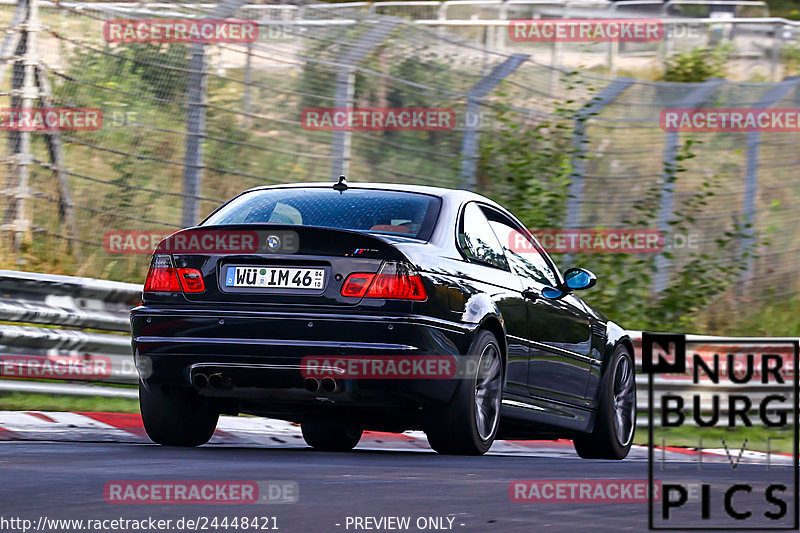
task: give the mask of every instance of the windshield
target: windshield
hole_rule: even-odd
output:
[[[331,189],[313,189],[291,188],[258,190],[243,194],[221,208],[202,223],[202,226],[270,223],[274,224],[312,226],[361,231],[375,233],[399,235],[426,240],[430,235],[439,209],[440,198],[419,193],[351,188],[341,193]]]

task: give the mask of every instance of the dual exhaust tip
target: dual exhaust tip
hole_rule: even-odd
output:
[[[193,375],[192,382],[197,389],[204,389],[208,388],[220,390],[224,389],[228,389],[232,387],[232,379],[220,372],[208,375],[203,373],[197,373]],[[304,387],[307,391],[312,392],[336,393],[343,389],[342,383],[338,380],[329,377],[325,377],[320,380],[313,378],[306,378],[304,381]]]
[[[215,389],[226,389],[231,388],[232,384],[231,378],[218,372],[208,375],[201,373],[195,374],[192,381],[195,386],[200,389],[210,388]]]
[[[320,380],[313,378],[306,378],[304,381],[304,386],[307,391],[314,392],[322,391],[326,393],[332,393],[339,392],[342,388],[341,382],[329,377],[325,377]]]

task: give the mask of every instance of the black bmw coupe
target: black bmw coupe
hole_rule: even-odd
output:
[[[573,294],[596,284],[594,274],[574,267],[561,272],[533,236],[511,213],[487,198],[462,190],[390,184],[348,185],[342,178],[338,183],[285,185],[254,188],[226,202],[197,226],[173,234],[156,248],[143,291],[143,304],[131,311],[132,345],[140,377],[140,404],[146,432],[156,444],[195,447],[211,439],[220,414],[254,414],[298,422],[308,445],[321,450],[342,451],[356,447],[364,429],[400,432],[410,429],[424,429],[433,450],[450,454],[483,454],[498,439],[571,438],[581,458],[623,459],[629,452],[635,428],[636,397],[632,343],[624,330]]]

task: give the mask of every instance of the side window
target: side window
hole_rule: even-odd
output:
[[[520,276],[533,280],[541,284],[553,286],[557,285],[557,276],[544,256],[544,252],[532,242],[527,234],[518,230],[515,224],[498,212],[491,210],[486,210],[490,225],[502,245],[507,259],[513,272]],[[520,245],[520,240],[524,240],[524,244]]]
[[[463,212],[458,235],[458,244],[465,255],[470,258],[504,270],[509,269],[503,254],[503,248],[497,237],[492,230],[486,217],[481,209],[474,203],[468,203]]]

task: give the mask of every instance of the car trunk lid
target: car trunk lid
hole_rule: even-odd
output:
[[[262,225],[248,225],[201,227],[183,230],[162,241],[155,254],[169,254],[175,267],[179,269],[196,269],[200,271],[205,287],[202,292],[185,292],[185,298],[191,302],[226,302],[242,304],[277,305],[352,306],[358,304],[361,298],[342,296],[341,291],[344,280],[353,272],[377,273],[391,248],[388,239],[355,231],[304,226]]]

